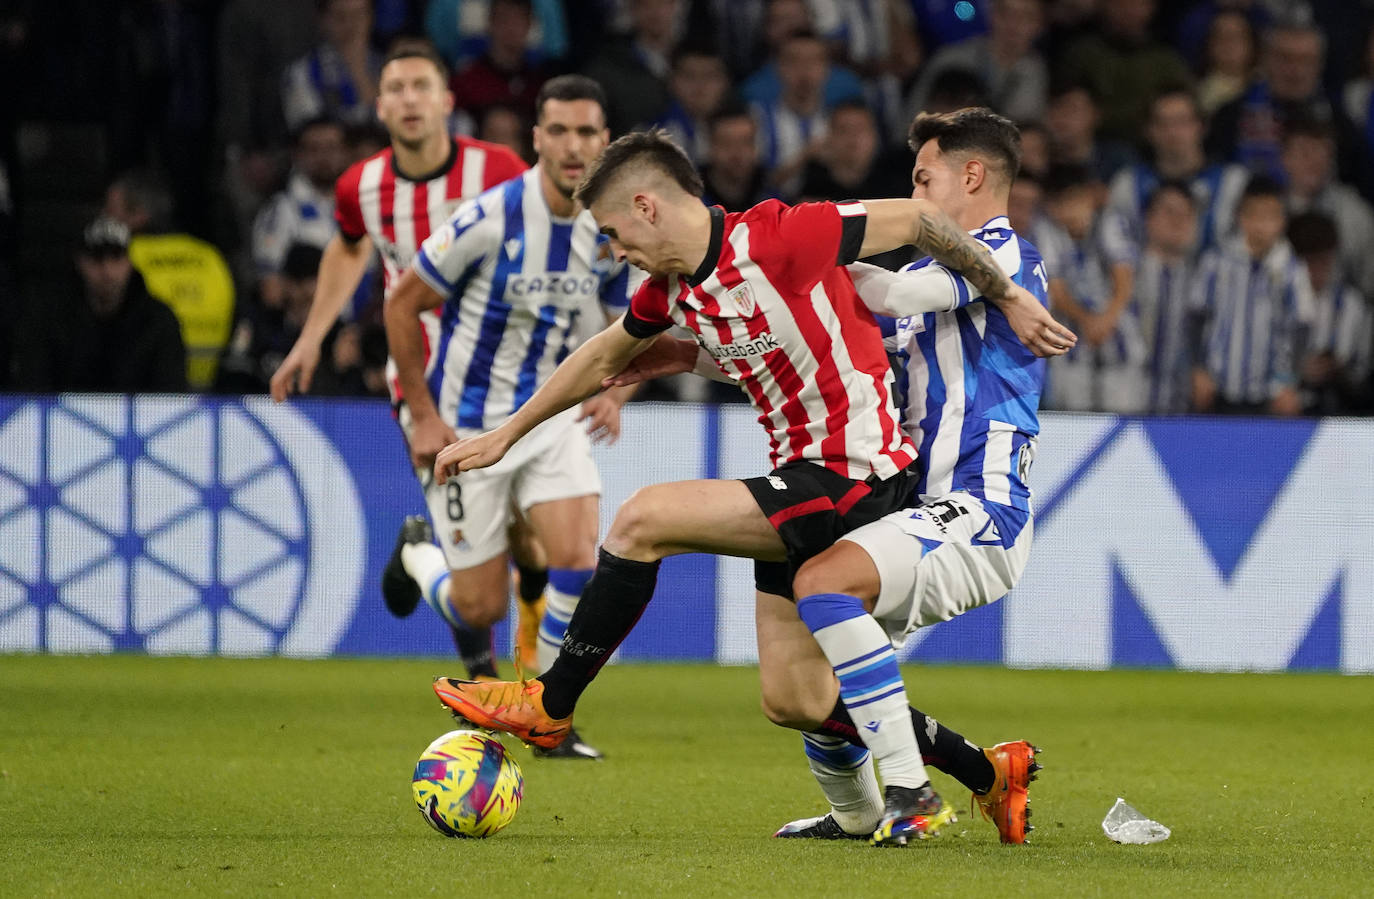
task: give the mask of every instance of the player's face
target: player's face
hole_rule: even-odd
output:
[[[414,148],[439,135],[446,135],[446,120],[453,107],[453,97],[443,80],[437,67],[431,61],[417,57],[407,57],[391,61],[382,71],[377,102],[377,116],[396,142]]]
[[[657,251],[661,243],[644,211],[636,207],[633,200],[622,190],[602,196],[589,209],[601,232],[608,237],[614,258],[618,261],[623,260],[653,275],[669,274],[666,270],[661,270],[661,260]]]
[[[533,130],[534,148],[539,158],[539,164],[546,178],[566,197],[570,197],[589,165],[601,152],[609,141],[604,114],[599,104],[591,100],[562,101],[551,99],[545,102],[538,122]]]
[[[967,203],[964,182],[963,156],[946,156],[941,152],[937,140],[928,140],[918,151],[912,174],[913,189],[912,197],[916,199],[926,199],[935,203],[944,211],[957,219]]]

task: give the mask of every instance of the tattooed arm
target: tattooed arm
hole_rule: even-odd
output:
[[[867,218],[860,258],[907,245],[914,246],[946,267],[963,275],[986,299],[996,302],[1009,298],[1015,290],[1012,280],[995,262],[986,247],[961,228],[953,219],[932,202],[920,199],[864,200]]]
[[[931,256],[948,270],[961,276],[984,298],[998,306],[1019,338],[1036,355],[1045,356],[1063,354],[1076,343],[1076,336],[1057,322],[1033,295],[1015,284],[996,262],[986,247],[966,232],[950,217],[931,202],[919,199],[863,201],[867,214],[864,237],[859,256],[866,256],[910,244]]]

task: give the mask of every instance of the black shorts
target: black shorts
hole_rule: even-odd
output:
[[[857,482],[812,462],[792,462],[777,469],[767,476],[742,480],[783,541],[788,556],[785,562],[755,562],[755,582],[758,590],[791,598],[793,577],[804,562],[827,549],[846,533],[910,505],[916,478],[907,470],[883,480],[875,476]]]

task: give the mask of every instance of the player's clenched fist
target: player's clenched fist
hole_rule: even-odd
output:
[[[434,473],[436,481],[441,485],[461,471],[489,467],[502,459],[511,445],[505,438],[500,427],[492,431],[473,437],[465,438],[449,445],[439,452],[435,460]]]

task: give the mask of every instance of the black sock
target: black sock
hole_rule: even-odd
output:
[[[517,563],[516,567],[519,577],[519,599],[526,603],[534,603],[540,599],[548,582],[548,572],[546,568],[528,568]]]
[[[953,777],[975,793],[984,793],[991,787],[995,778],[995,772],[991,763],[980,748],[914,707],[910,707],[913,726],[924,763]],[[858,745],[862,742],[860,734],[842,701],[837,701],[836,706],[818,731],[838,736]]]
[[[450,625],[453,640],[461,660],[465,664],[470,680],[479,676],[498,677],[494,657],[491,628],[481,628],[457,627]]]
[[[563,718],[571,714],[581,694],[594,678],[601,667],[633,628],[651,599],[655,588],[659,562],[644,562],[620,558],[602,549],[594,575],[587,583],[567,628],[558,657],[552,666],[538,678],[544,685],[543,703],[546,712],[553,718]]]

